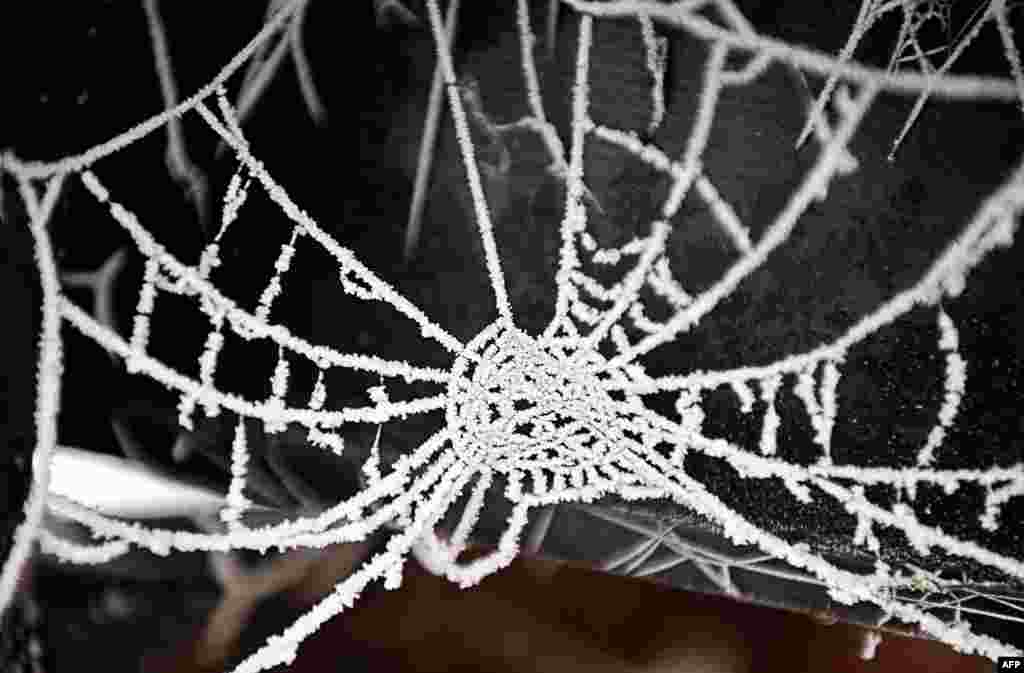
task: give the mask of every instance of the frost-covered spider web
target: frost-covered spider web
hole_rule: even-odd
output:
[[[739,561],[677,548],[677,556],[718,565],[717,580],[729,588],[730,568],[778,559],[802,571],[840,603],[866,602],[963,650],[994,657],[1020,650],[974,629],[960,611],[949,624],[930,608],[954,605],[899,595],[900,590],[964,592],[925,572],[909,578],[881,558],[884,537],[897,530],[922,558],[938,552],[985,568],[1010,585],[1024,581],[1024,559],[924,522],[915,508],[918,490],[981,491],[966,507],[984,531],[1005,530],[1010,502],[1024,495],[1024,463],[947,470],[939,461],[967,390],[967,359],[960,350],[961,334],[945,305],[964,293],[968,274],[998,247],[1011,247],[1024,201],[1024,164],[1021,159],[913,283],[867,310],[839,335],[766,364],[702,371],[660,361],[657,349],[680,342],[788,242],[802,217],[859,167],[852,140],[882,93],[994,101],[1024,100],[1018,55],[1002,3],[992,3],[978,27],[993,23],[1003,42],[1013,80],[948,75],[943,68],[918,73],[875,69],[851,62],[852,48],[834,59],[757,35],[729,0],[713,2],[567,2],[579,16],[569,114],[572,134],[564,144],[541,97],[528,4],[519,1],[517,29],[528,116],[505,124],[492,124],[471,81],[457,79],[439,6],[427,2],[442,80],[462,156],[495,314],[482,330],[465,340],[431,318],[337,241],[295,202],[254,154],[224,87],[250,56],[290,24],[303,1],[284,6],[211,83],[173,109],[90,151],[52,163],[30,163],[7,154],[2,167],[16,178],[31,223],[44,298],[38,386],[36,482],[16,545],[4,568],[4,600],[37,533],[45,550],[81,563],[107,562],[136,546],[154,552],[317,547],[363,539],[384,526],[398,527],[386,546],[304,616],[245,660],[236,671],[259,671],[293,659],[302,641],[347,607],[376,579],[396,589],[409,554],[465,588],[500,570],[517,555],[532,513],[556,505],[585,506],[612,495],[624,501],[671,500],[717,524],[730,544],[756,546],[765,555]],[[375,442],[362,463],[363,485],[356,494],[318,514],[260,528],[246,524],[247,437],[243,422],[236,427],[223,535],[143,528],[48,494],[48,456],[56,446],[64,322],[180,397],[180,425],[190,428],[197,413],[210,417],[227,412],[263,422],[270,433],[298,423],[322,451],[346,454],[346,424],[400,424],[409,416],[438,413],[444,420],[431,436],[396,459],[386,459]],[[934,322],[943,400],[911,466],[851,463],[836,459],[837,392],[854,346],[923,307]],[[732,206],[703,167],[721,98],[756,81],[777,61],[824,80],[818,103],[808,108],[806,133],[818,143],[812,163],[770,224],[756,227]],[[237,157],[238,170],[224,191],[219,232],[194,265],[185,264],[160,243],[133,211],[131,194],[114,194],[103,179],[104,160],[186,114],[199,117]],[[563,188],[553,316],[540,331],[526,331],[513,306],[493,220],[494,196],[507,168],[478,158],[485,142],[515,129],[533,134],[549,155],[548,172]],[[48,227],[65,182],[81,184],[147,260],[131,334],[124,338],[64,296]],[[301,338],[273,317],[299,251],[309,248],[331,260],[342,291],[368,304],[384,303],[408,319],[407,328],[448,353],[444,368],[339,350]],[[695,454],[724,462],[750,489],[781,484],[774,498],[812,508],[826,502],[854,519],[849,544],[879,555],[870,572],[851,572],[811,548],[757,525],[687,468]],[[590,115],[595,25],[620,17],[635,19],[652,85],[648,135],[597,123]],[[256,190],[275,202],[290,224],[256,305],[250,310],[214,284],[222,239],[229,236]],[[646,165],[667,186],[651,214],[622,240],[596,226],[601,196],[584,169],[588,143],[604,143]],[[681,30],[708,44],[696,113],[677,154],[650,140],[664,119],[667,48],[659,30]],[[701,290],[686,287],[677,275],[668,244],[685,199],[699,198],[736,257]],[[210,325],[194,376],[173,368],[150,352],[151,319],[169,297],[190,301]],[[217,367],[229,337],[270,343],[278,350],[268,399],[250,400],[218,386]],[[727,387],[758,426],[756,447],[746,447],[707,430],[707,394]],[[813,433],[816,455],[812,461],[786,460],[779,444],[783,393],[796,396]],[[470,563],[458,560],[487,506],[497,497],[511,510],[494,552]],[[379,377],[365,406],[331,407],[328,374],[337,370]],[[84,548],[39,529],[44,509],[88,527],[105,541]],[[643,530],[648,539],[605,564],[638,569],[669,536],[669,529]],[[301,365],[316,371],[306,404],[294,405],[288,378]],[[866,3],[851,40],[859,39],[885,6]],[[436,392],[393,401],[389,392],[403,384],[422,384]],[[906,496],[884,505],[870,493],[886,486]],[[446,516],[456,523],[444,540],[435,531]],[[1024,612],[1017,599],[1005,598],[1011,616]]]

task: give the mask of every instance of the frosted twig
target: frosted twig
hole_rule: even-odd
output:
[[[556,53],[557,45],[557,35],[561,0],[548,0],[547,9],[545,17],[546,31],[545,47],[548,60],[553,61]]]
[[[303,33],[305,14],[308,7],[308,2],[303,4],[297,9],[289,27],[288,41],[290,45],[292,58],[295,66],[301,93],[308,112],[312,120],[318,125],[325,124],[327,115],[326,111],[318,93],[312,73],[312,68],[306,56]]]
[[[94,313],[97,320],[112,331],[117,331],[117,317],[114,304],[115,300],[114,292],[117,278],[125,264],[126,251],[122,248],[114,252],[97,270],[90,272],[63,272],[60,277],[63,283],[70,287],[87,288],[93,293]]]
[[[393,21],[397,21],[406,25],[414,25],[419,23],[419,18],[399,0],[373,0],[374,7],[376,14],[377,27],[380,28]]]
[[[55,176],[48,183],[41,202],[26,179],[19,180],[19,191],[30,215],[35,257],[40,276],[43,298],[39,362],[37,374],[35,427],[36,443],[33,455],[33,480],[24,508],[25,518],[15,530],[13,544],[0,573],[0,615],[4,614],[14,598],[18,580],[29,557],[41,527],[48,495],[50,475],[50,457],[56,446],[58,438],[57,417],[60,404],[63,360],[63,344],[60,332],[61,324],[59,303],[60,291],[54,252],[46,230],[63,183],[63,176]]]
[[[964,51],[976,38],[987,21],[997,15],[996,4],[999,0],[993,0],[989,10],[983,17],[976,22],[954,47],[940,67],[933,72],[926,73],[929,84],[921,90],[903,126],[894,141],[887,158],[892,162],[896,151],[917,119],[925,103],[930,96],[935,82],[949,71]],[[1024,90],[1020,90],[1023,95]]]
[[[434,151],[441,118],[444,78],[440,58],[434,69],[421,135],[414,183],[406,229],[403,251],[403,259],[408,263],[415,251],[419,240],[424,207],[432,169]],[[454,39],[457,24],[459,0],[453,0],[449,5],[445,22],[445,34]]]
[[[166,160],[169,172],[174,180],[184,184],[188,196],[196,210],[201,230],[208,235],[209,220],[208,188],[205,174],[189,157],[180,118],[173,116],[166,123],[167,139]],[[164,25],[158,7],[159,0],[142,0],[147,18],[154,58],[165,109],[173,109],[178,103],[178,94]]]

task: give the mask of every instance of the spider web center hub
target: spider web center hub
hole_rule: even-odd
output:
[[[620,424],[625,411],[624,404],[609,395],[594,368],[604,358],[595,352],[572,360],[571,354],[543,343],[517,329],[493,325],[478,336],[469,348],[480,356],[479,362],[462,356],[454,369],[456,390],[447,406],[449,426],[461,455],[469,462],[484,465],[501,473],[546,471],[567,474],[575,483],[583,480],[583,470],[606,463],[623,445],[624,436]]]

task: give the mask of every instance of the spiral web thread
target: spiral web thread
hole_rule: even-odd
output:
[[[834,341],[764,366],[651,377],[640,361],[646,353],[679,337],[707,315],[785,241],[811,202],[825,198],[832,179],[858,170],[848,144],[879,92],[987,100],[1024,100],[1019,61],[1002,3],[993,2],[982,19],[997,24],[1015,80],[876,70],[850,62],[851,47],[834,59],[758,36],[731,2],[566,2],[581,14],[572,101],[572,138],[566,153],[541,102],[527,3],[519,1],[518,27],[530,116],[518,123],[542,136],[566,188],[554,318],[539,336],[517,330],[470,134],[465,103],[456,78],[436,0],[429,1],[429,17],[472,197],[498,316],[467,344],[452,336],[342,247],[293,201],[251,152],[223,85],[257,49],[288,26],[302,2],[286,5],[210,84],[176,107],[83,154],[43,165],[4,156],[4,167],[17,178],[32,228],[44,297],[38,383],[36,479],[14,550],[5,565],[0,597],[9,602],[18,569],[37,535],[46,550],[80,563],[103,563],[136,546],[164,556],[172,550],[290,549],[361,540],[384,525],[401,524],[389,543],[311,610],[241,663],[236,672],[260,671],[295,658],[298,646],[327,620],[351,606],[371,580],[396,588],[409,553],[466,588],[508,564],[517,555],[529,511],[565,502],[582,507],[610,493],[627,500],[671,499],[719,524],[731,543],[758,546],[765,556],[741,560],[716,557],[673,540],[670,530],[638,530],[646,539],[605,562],[607,568],[649,575],[652,552],[664,544],[675,552],[674,562],[693,559],[730,592],[729,568],[781,558],[843,603],[867,601],[964,651],[993,657],[1021,652],[989,636],[974,633],[966,619],[948,624],[928,612],[929,601],[899,597],[908,580],[880,560],[873,574],[855,574],[753,525],[683,470],[686,453],[699,452],[727,461],[748,482],[778,476],[791,496],[806,504],[824,494],[857,518],[852,542],[878,552],[880,527],[900,530],[923,556],[934,547],[1024,580],[1024,563],[921,523],[906,503],[881,508],[865,495],[865,487],[884,483],[914,494],[919,485],[937,485],[954,494],[964,484],[979,484],[986,493],[980,524],[996,530],[1004,503],[1024,493],[1024,465],[950,471],[930,467],[965,393],[966,363],[959,350],[957,325],[938,304],[963,292],[967,274],[997,247],[1010,247],[1024,203],[1024,161],[978,206],[972,218],[915,284],[875,308]],[[66,322],[127,364],[180,394],[180,424],[188,429],[197,404],[211,417],[225,410],[263,421],[271,432],[297,422],[324,451],[346,451],[337,428],[351,422],[382,424],[414,414],[443,410],[444,427],[385,470],[375,449],[363,467],[367,485],[354,496],[319,514],[257,529],[243,524],[247,450],[241,422],[233,446],[225,534],[204,534],[142,527],[110,518],[47,493],[49,456],[58,442],[56,421],[62,373],[60,326]],[[830,443],[837,412],[836,389],[848,349],[918,306],[935,306],[939,350],[945,355],[944,401],[914,469],[833,464]],[[809,113],[807,131],[821,144],[816,162],[775,220],[756,240],[700,167],[722,89],[755,81],[773,61],[784,61],[830,81]],[[220,233],[193,268],[182,263],[158,243],[127,206],[109,193],[101,178],[103,159],[185,114],[198,114],[236,155],[240,169],[225,191]],[[651,22],[686,31],[710,44],[697,116],[681,158],[675,159],[633,134],[598,125],[588,117],[588,69],[594,22],[606,17],[635,17],[641,26],[655,82],[664,77],[664,51]],[[363,300],[387,302],[452,355],[447,371],[346,352],[304,341],[270,318],[298,245],[321,249],[335,260],[342,290]],[[130,236],[147,261],[131,336],[125,340],[63,296],[47,225],[65,180],[79,180]],[[600,249],[588,229],[583,151],[589,135],[626,150],[672,179],[672,187],[648,233],[614,249]],[[263,189],[292,223],[255,311],[240,307],[208,280],[219,263],[218,244],[244,206],[249,189]],[[671,219],[690,190],[702,197],[740,256],[707,290],[691,296],[672,275],[665,252]],[[210,331],[194,379],[147,354],[150,315],[168,292],[189,299],[209,318]],[[268,399],[256,402],[217,389],[215,372],[226,328],[248,340],[274,342],[279,352]],[[749,413],[758,394],[766,405],[758,453],[703,434],[700,392],[729,385]],[[794,375],[821,457],[808,466],[776,458],[777,396],[785,375]],[[425,382],[440,387],[438,394],[391,402],[385,384],[369,390],[372,406],[328,409],[324,373],[335,368],[376,374],[383,381]],[[512,513],[495,552],[466,564],[458,561],[497,477],[503,477]],[[88,526],[104,542],[84,548],[41,531],[41,515],[46,510]],[[285,404],[292,360],[307,361],[321,372],[307,406]],[[442,541],[434,531],[440,520],[462,495],[469,496],[450,539]],[[877,15],[899,5],[867,2],[850,39],[854,45]],[[657,392],[674,394],[678,421],[650,409],[643,396]],[[609,285],[583,272],[585,262],[614,270],[619,280]],[[660,323],[649,317],[652,302],[664,303],[672,316]],[[726,66],[733,51],[753,56],[738,70]],[[655,126],[664,104],[654,90]],[[915,578],[940,592],[941,579]],[[834,127],[821,113],[832,100]]]

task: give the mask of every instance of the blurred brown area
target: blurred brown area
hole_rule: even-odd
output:
[[[723,673],[766,671],[806,672],[834,671],[882,673],[915,670],[953,673],[990,671],[992,664],[986,658],[962,656],[942,643],[885,633],[873,659],[861,658],[867,630],[846,624],[826,625],[808,615],[745,604],[724,597],[698,594],[557,562],[519,557],[509,566],[468,591],[431,574],[411,560],[407,563],[402,587],[398,590],[368,589],[353,608],[330,621],[301,646],[294,664],[274,671],[364,671],[558,673],[613,671],[701,671]],[[160,655],[150,656],[144,664],[145,673],[193,673],[228,670],[260,645],[266,636],[280,631],[353,568],[357,555],[343,544],[315,566],[296,572],[237,629],[211,636],[211,620],[197,636]],[[228,591],[228,600],[240,600],[239,594]]]

